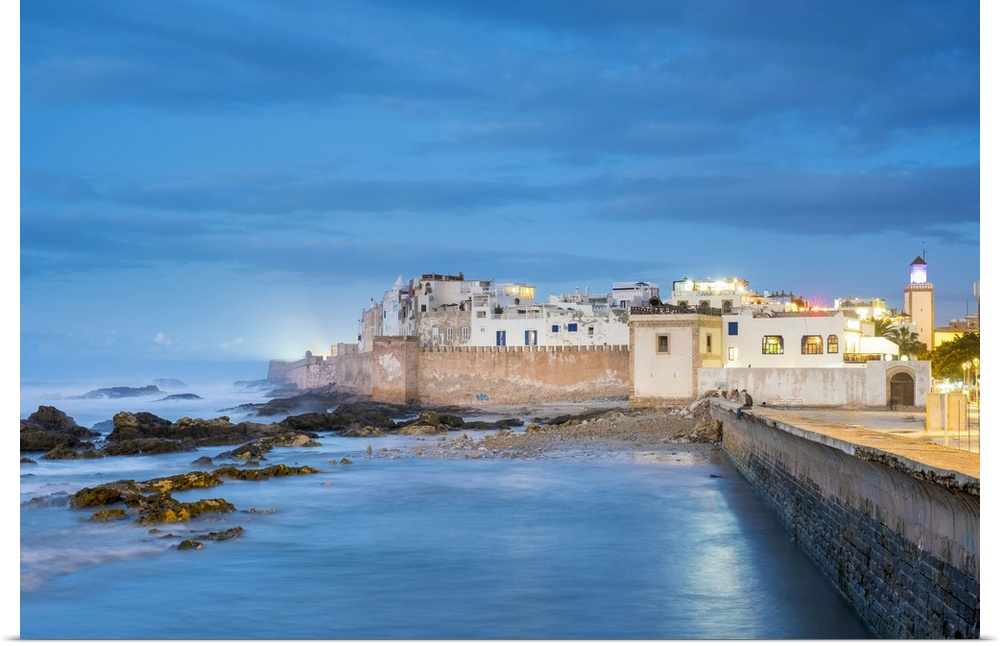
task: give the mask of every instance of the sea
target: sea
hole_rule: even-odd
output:
[[[872,635],[716,446],[664,445],[664,450],[613,456],[572,453],[526,459],[474,459],[419,456],[412,450],[442,440],[438,437],[347,438],[321,433],[316,447],[276,447],[263,463],[316,467],[321,473],[248,481],[228,481],[219,487],[174,493],[182,502],[221,497],[234,504],[237,511],[153,528],[124,521],[88,522],[92,509],[71,509],[67,497],[80,489],[121,479],[143,480],[205,469],[191,464],[201,456],[215,458],[229,447],[210,447],[184,453],[77,460],[40,460],[40,453],[21,453],[34,461],[20,465],[20,615],[11,638],[55,640],[523,640],[871,639]],[[202,399],[164,402],[164,394],[120,399],[81,399],[71,390],[21,384],[21,418],[45,404],[61,409],[82,426],[102,428],[119,410],[151,412],[165,418],[230,416],[231,421],[264,421],[237,407],[268,400],[266,385],[224,382],[186,387]],[[177,550],[183,539],[236,527],[244,531],[236,539],[203,542],[200,550]]]

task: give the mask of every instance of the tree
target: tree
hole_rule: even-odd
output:
[[[876,319],[873,318],[869,319],[874,325],[874,331],[873,336],[878,337],[883,337],[888,338],[887,335],[889,331],[893,328],[893,319],[886,317]]]
[[[899,349],[899,356],[907,356],[911,358],[918,358],[927,354],[928,350],[926,344],[918,340],[917,334],[904,325],[897,324],[890,327],[883,335],[883,336],[897,345]]]
[[[965,333],[948,342],[943,343],[932,351],[930,355],[932,376],[937,379],[948,379],[952,381],[961,381],[965,379],[966,374],[962,364],[979,358],[980,352],[980,338],[978,333]]]

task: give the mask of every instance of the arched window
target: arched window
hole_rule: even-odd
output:
[[[839,336],[832,334],[827,337],[827,353],[834,354],[839,353]]]
[[[808,355],[823,354],[823,340],[821,335],[804,335],[801,340],[801,354]]]
[[[724,300],[722,305],[722,309],[723,313],[731,313],[733,308],[732,301],[728,300]]]
[[[783,354],[784,350],[783,341],[783,337],[779,335],[768,335],[763,337],[762,342],[762,354],[769,355],[774,355]]]

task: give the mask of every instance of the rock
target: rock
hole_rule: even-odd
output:
[[[207,456],[201,456],[192,462],[192,466],[214,466],[214,462],[213,459]]]
[[[235,511],[235,506],[222,498],[204,499],[194,502],[178,502],[167,492],[152,495],[144,499],[137,505],[138,514],[135,523],[142,524],[185,522],[207,513],[225,513]]]
[[[75,459],[91,459],[103,457],[101,453],[92,448],[93,444],[87,443],[80,446],[82,450],[78,453],[76,449],[66,445],[59,445],[41,456],[41,459],[50,460]]]
[[[81,399],[113,399],[152,395],[162,392],[154,384],[137,388],[123,386],[98,389],[90,391],[78,397]]]
[[[103,506],[123,502],[130,505],[139,503],[144,496],[138,483],[133,480],[120,480],[90,488],[84,488],[69,497],[69,503],[72,508]]]
[[[103,522],[123,520],[127,518],[128,516],[124,509],[117,508],[99,510],[91,515],[88,520],[92,522]]]
[[[185,446],[174,440],[159,438],[135,438],[127,440],[110,441],[99,451],[106,456],[135,455],[145,454],[150,455],[189,451],[194,451],[194,448]]]
[[[203,544],[195,540],[189,539],[185,539],[178,544],[177,549],[178,551],[197,550],[203,549]]]
[[[240,525],[226,530],[218,532],[210,532],[205,534],[197,535],[195,538],[199,540],[224,541],[239,537],[243,534],[244,530]]]
[[[20,460],[21,464],[37,464],[37,462],[27,457],[22,457]]]
[[[178,394],[172,394],[157,401],[164,401],[187,400],[200,400],[204,398],[196,394],[190,393],[180,393]]]
[[[157,378],[152,381],[152,384],[163,390],[178,390],[187,388],[187,384],[180,380],[168,378]]]
[[[100,436],[100,433],[92,431],[76,424],[74,420],[59,409],[49,406],[39,406],[38,410],[26,419],[22,419],[20,423],[20,441],[21,451],[50,451],[58,447],[63,447],[71,449],[83,449],[94,448],[88,440]]]

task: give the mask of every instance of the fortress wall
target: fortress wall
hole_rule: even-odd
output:
[[[293,362],[271,361],[269,366],[268,379],[277,382],[289,382],[301,389],[317,388],[335,384],[342,387],[351,389],[363,394],[370,394],[372,386],[372,353],[351,353],[328,357],[309,356]]]
[[[980,562],[979,558],[980,506],[978,479],[956,480],[954,474],[936,473],[931,469],[905,468],[893,456],[774,421],[748,410],[736,421],[733,405],[718,399],[712,406],[712,416],[723,423],[723,447],[735,466],[772,508],[791,535],[879,637],[932,639],[979,637]]]
[[[446,404],[521,403],[584,400],[627,397],[629,390],[629,353],[626,345],[603,346],[508,346],[425,350],[420,353],[418,374],[420,403],[441,405]]]

